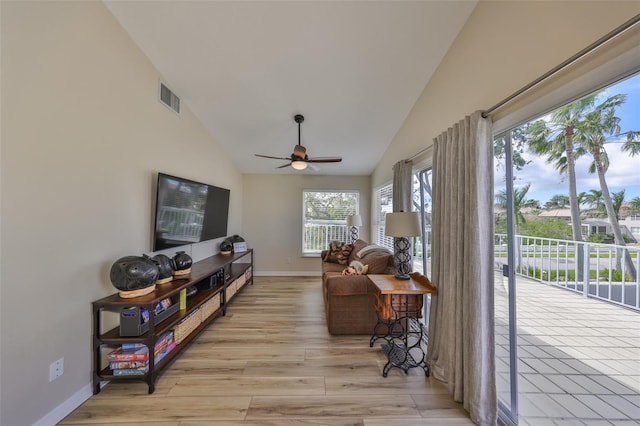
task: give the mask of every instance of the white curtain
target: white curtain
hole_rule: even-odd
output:
[[[402,160],[393,165],[393,171],[392,202],[393,212],[408,212],[412,211],[412,169],[413,163],[409,160]],[[413,265],[413,238],[408,239],[411,246],[406,254],[410,265]],[[394,237],[394,259],[398,257],[398,239]],[[397,268],[397,259],[395,261]]]
[[[413,163],[410,161],[402,160],[393,165],[393,212],[408,212],[412,211],[412,169]]]
[[[493,268],[493,150],[491,122],[476,112],[453,126],[434,140],[432,218],[432,282],[437,288],[437,295],[432,296],[429,329],[430,335],[427,356],[434,377],[447,383],[450,394],[469,411],[471,419],[478,425],[495,425],[497,416],[497,403],[495,379],[495,358]]]

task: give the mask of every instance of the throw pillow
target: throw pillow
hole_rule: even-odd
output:
[[[356,259],[365,264],[369,266],[368,271],[369,274],[379,274],[388,273],[387,268],[393,264],[393,255],[385,250],[375,250],[365,254],[363,257]]]
[[[367,253],[378,250],[384,251],[388,253],[391,253],[391,251],[384,247],[379,246],[374,244],[371,244],[359,250],[356,254],[360,258],[364,257]]]
[[[349,257],[353,249],[353,245],[348,243],[341,242],[333,239],[330,243],[329,249],[326,256],[323,260],[327,262],[336,263],[346,265],[348,262]]]
[[[356,253],[365,247],[369,245],[369,243],[363,240],[359,239],[357,239],[353,245],[354,245],[353,252]]]

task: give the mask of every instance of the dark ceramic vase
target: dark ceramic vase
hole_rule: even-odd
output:
[[[121,291],[130,291],[142,289],[154,285],[160,273],[158,265],[150,259],[142,256],[127,256],[117,260],[111,267],[110,275],[110,279],[115,288]]]
[[[233,251],[233,247],[232,243],[228,240],[225,240],[220,243],[220,252],[224,254],[229,254]]]
[[[183,251],[178,251],[175,255],[172,260],[172,265],[174,270],[176,271],[189,269],[192,265],[192,258],[187,254]]]
[[[167,278],[172,277],[173,273],[173,267],[171,259],[167,256],[163,254],[158,254],[150,259],[157,263],[159,270],[159,275],[158,279],[163,280]]]

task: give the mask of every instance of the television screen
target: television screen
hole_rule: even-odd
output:
[[[226,236],[228,216],[230,190],[193,181],[186,179],[159,173],[157,185],[153,251],[195,243]]]

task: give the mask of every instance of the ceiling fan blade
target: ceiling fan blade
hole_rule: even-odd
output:
[[[308,162],[308,168],[315,172],[319,171],[320,169],[320,168],[311,163]]]
[[[328,163],[341,162],[343,158],[335,157],[317,157],[315,158],[310,158],[306,160],[307,162],[312,163]]]
[[[284,157],[267,156],[267,155],[254,154],[254,155],[259,157],[272,159],[283,160],[290,160],[290,158]]]
[[[283,168],[288,167],[292,164],[288,163],[287,164],[277,167],[278,168]]]

